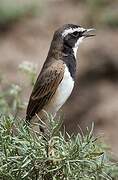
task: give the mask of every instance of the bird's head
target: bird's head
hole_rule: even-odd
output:
[[[67,24],[63,26],[56,31],[54,35],[54,39],[58,39],[58,43],[61,43],[66,46],[72,49],[74,53],[75,57],[76,56],[77,50],[79,45],[85,38],[94,36],[96,35],[92,32],[96,30],[92,28],[90,29],[86,29],[80,26],[71,24]]]

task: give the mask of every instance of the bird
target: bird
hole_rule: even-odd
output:
[[[77,57],[77,51],[80,44],[85,38],[94,36],[95,34],[93,33],[95,29],[92,28],[88,29],[81,27],[83,26],[72,24],[65,24],[59,28],[55,31],[53,37],[49,50],[47,57],[35,83],[30,97],[26,112],[26,121],[30,123],[34,131],[39,132],[45,132],[44,127],[40,126],[41,122],[47,123],[46,119],[46,115],[47,113],[51,115],[54,119],[59,110],[64,104],[71,94],[74,87],[76,75]]]

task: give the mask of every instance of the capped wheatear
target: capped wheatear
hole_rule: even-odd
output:
[[[60,28],[56,31],[55,32],[51,44],[48,55],[41,71],[37,79],[30,97],[29,102],[27,109],[26,116],[26,120],[30,122],[36,131],[40,130],[44,130],[34,125],[39,123],[39,117],[42,121],[46,122],[46,116],[45,112],[46,112],[50,114],[54,117],[59,109],[60,109],[70,95],[73,89],[75,80],[76,72],[76,56],[79,45],[82,41],[84,39],[87,37],[95,36],[91,32],[95,29],[86,29],[80,26],[71,24],[66,24]]]

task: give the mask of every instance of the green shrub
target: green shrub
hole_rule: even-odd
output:
[[[79,134],[76,136],[71,136],[67,135],[66,141],[64,136],[58,129],[60,124],[57,122],[55,123],[49,116],[51,127],[50,132],[46,138],[42,137],[44,136],[33,134],[32,136],[31,130],[26,123],[22,120],[16,119],[12,116],[1,116],[0,127],[0,179],[4,179],[6,180],[10,179],[17,180],[25,179],[26,180],[31,179],[44,180],[42,179],[63,180],[61,179],[69,180],[73,179],[91,180],[96,179],[101,180],[105,179],[107,180],[111,180],[112,172],[116,166],[112,163],[110,163],[107,157],[105,152],[97,142],[97,139],[93,137],[92,132],[87,132],[87,134],[83,136]],[[13,128],[15,132],[14,135]]]
[[[23,90],[23,84],[17,85],[19,84],[12,84],[8,82],[5,82],[4,84],[5,78],[1,76],[1,80],[0,83],[1,87],[0,95],[0,109],[3,114],[9,114],[9,113],[17,115],[17,113],[21,110],[26,108],[27,102],[24,102],[22,98]],[[33,85],[36,78],[36,65],[26,61],[20,64],[18,69],[23,75],[23,72],[26,76],[28,80],[27,83],[27,85],[31,86]],[[4,86],[8,87],[6,88]]]

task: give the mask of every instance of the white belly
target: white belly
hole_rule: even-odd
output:
[[[67,67],[65,65],[65,71],[63,79],[60,84],[55,94],[49,104],[44,109],[49,113],[55,116],[56,112],[58,111],[68,98],[70,95],[72,91],[74,86],[74,82]]]

